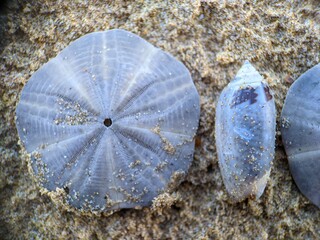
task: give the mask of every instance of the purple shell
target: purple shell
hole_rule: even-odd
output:
[[[313,203],[320,208],[320,63],[303,74],[293,83],[288,92],[286,98],[282,111],[281,118],[281,128],[282,140],[288,157],[291,173],[300,191]]]
[[[234,201],[241,201],[246,198],[252,196],[259,198],[263,192],[270,174],[271,163],[274,157],[276,116],[275,103],[270,89],[261,76],[247,60],[234,78],[222,92],[219,99],[216,110],[216,121],[215,130],[216,144],[220,168],[225,186],[228,192],[232,197]]]
[[[44,187],[51,191],[61,188],[65,189],[68,202],[76,208],[101,211],[150,205],[153,199],[168,188],[173,177],[181,176],[187,172],[193,158],[194,139],[199,119],[199,96],[188,71],[184,65],[169,54],[155,47],[135,34],[122,30],[110,30],[110,31],[90,33],[73,42],[58,55],[34,73],[23,89],[16,112],[17,118],[16,122],[19,135],[27,151],[31,153],[33,170]]]

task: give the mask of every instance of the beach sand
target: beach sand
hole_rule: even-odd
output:
[[[320,239],[320,210],[306,199],[299,191],[291,177],[279,130],[279,118],[287,90],[296,78],[320,61],[320,1],[251,0],[165,1],[89,1],[9,0],[0,6],[6,9],[0,11],[0,187],[0,239],[186,239]],[[139,35],[154,45],[170,53],[185,64],[190,71],[201,98],[201,118],[197,136],[194,160],[186,178],[173,193],[160,196],[152,207],[139,210],[122,210],[111,215],[85,215],[66,209],[60,205],[58,198],[51,198],[38,187],[27,167],[27,156],[21,147],[15,126],[15,108],[23,86],[37,69],[56,55],[72,41],[90,32],[107,30],[116,28],[125,29]],[[249,60],[264,77],[273,91],[276,100],[277,116],[276,154],[272,167],[270,179],[260,200],[246,200],[240,203],[232,203],[223,185],[216,152],[214,132],[215,106],[221,91],[234,76],[245,60]]]

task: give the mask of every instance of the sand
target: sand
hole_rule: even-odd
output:
[[[276,155],[265,192],[259,200],[246,200],[240,203],[232,203],[223,185],[218,163],[214,141],[214,129],[215,107],[219,93],[234,76],[244,61],[248,59],[266,79],[275,96],[279,123],[279,117],[286,93],[292,82],[305,71],[319,62],[320,52],[320,3],[316,1],[255,0],[161,1],[89,1],[9,0],[1,5],[0,16],[0,191],[0,239],[7,239],[145,239],[315,239],[320,238],[320,210],[308,201],[299,191],[291,177],[279,130],[276,137]],[[59,199],[50,197],[40,189],[28,171],[26,155],[20,145],[15,125],[15,108],[22,88],[34,71],[56,55],[72,41],[89,32],[105,30],[115,28],[122,28],[139,35],[156,46],[170,53],[185,64],[190,71],[201,98],[201,118],[197,136],[194,160],[185,180],[171,193],[160,196],[152,207],[138,210],[123,210],[112,215],[83,215],[65,208],[59,204]]]

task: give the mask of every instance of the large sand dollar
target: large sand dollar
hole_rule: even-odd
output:
[[[138,36],[123,30],[112,30],[103,32],[97,32],[86,35],[73,42],[58,55],[34,73],[23,89],[16,112],[18,133],[26,149],[30,153],[33,171],[44,187],[50,191],[54,191],[58,188],[65,189],[68,202],[74,207],[86,210],[111,210],[149,205],[156,196],[167,189],[171,179],[187,172],[193,157],[194,140],[199,118],[199,96],[188,71],[185,66],[170,55],[155,47]]]
[[[320,208],[320,142],[320,83],[320,63],[306,72],[297,79],[290,88],[286,97],[281,116],[281,131],[283,143],[287,154],[292,175],[297,185],[303,194],[312,202]]]

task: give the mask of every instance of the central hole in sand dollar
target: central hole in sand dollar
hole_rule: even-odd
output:
[[[112,120],[110,118],[106,118],[104,121],[104,124],[106,127],[110,127],[112,124]]]

